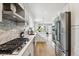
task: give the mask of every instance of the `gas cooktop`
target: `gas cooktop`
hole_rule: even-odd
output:
[[[15,50],[19,48],[19,47],[22,48],[22,45],[26,43],[26,41],[30,41],[29,40],[28,38],[18,38],[14,39],[5,43],[0,45],[0,54],[12,54]]]

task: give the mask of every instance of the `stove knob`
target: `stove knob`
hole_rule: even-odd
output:
[[[23,43],[26,44],[26,42]]]
[[[22,49],[22,45],[20,48]]]
[[[19,50],[20,50],[20,48],[16,49]]]
[[[21,46],[20,48],[19,46],[17,50],[21,50]]]

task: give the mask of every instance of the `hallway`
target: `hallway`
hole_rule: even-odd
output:
[[[35,49],[34,53],[35,51],[35,56],[55,56],[55,52],[54,48],[48,46],[46,42],[37,42]]]

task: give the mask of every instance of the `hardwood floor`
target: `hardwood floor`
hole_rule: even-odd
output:
[[[48,43],[42,42],[37,42],[34,53],[35,53],[35,56],[55,56],[55,52],[54,48],[49,47],[47,44]]]

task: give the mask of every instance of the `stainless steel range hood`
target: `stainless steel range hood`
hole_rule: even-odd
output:
[[[22,16],[18,15],[18,14],[11,11],[3,11],[3,18],[7,19],[11,19],[11,20],[20,22],[24,22],[25,20]]]
[[[19,4],[20,3],[3,3],[3,11],[2,12],[3,16],[2,17],[6,19],[15,21],[20,22],[25,22],[25,9],[22,8]]]

